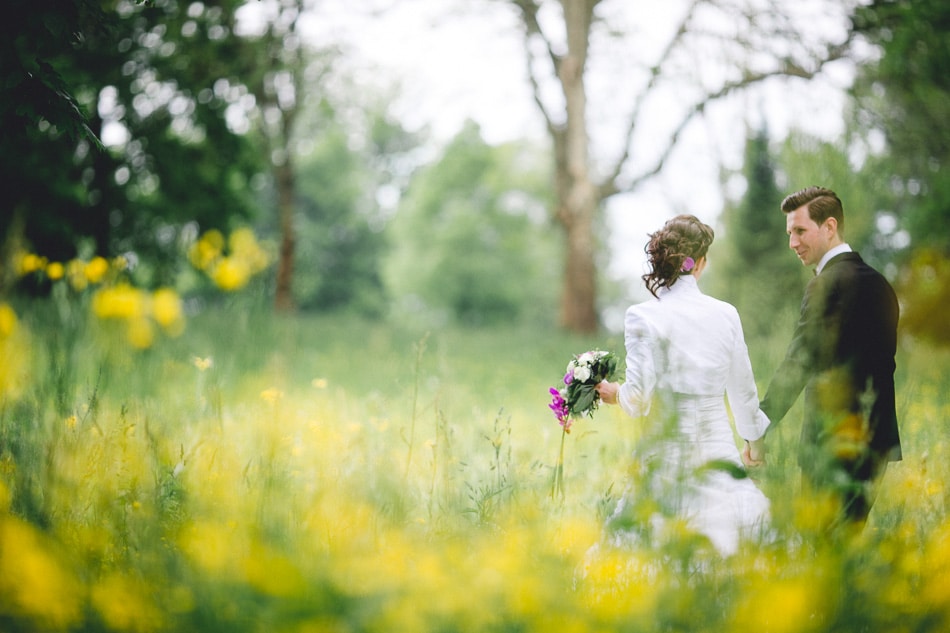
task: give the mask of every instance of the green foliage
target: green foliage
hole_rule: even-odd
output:
[[[394,249],[386,270],[387,285],[404,310],[443,313],[463,323],[474,324],[543,317],[553,311],[561,256],[557,252],[557,239],[545,219],[544,205],[549,194],[546,169],[540,168],[541,158],[532,148],[518,145],[491,147],[484,142],[476,125],[468,124],[446,148],[441,159],[415,176],[391,226]]]
[[[73,96],[92,135],[121,132],[126,138],[105,148],[84,136],[76,137],[69,122],[22,104],[18,108],[27,116],[3,123],[8,132],[0,140],[1,167],[10,179],[23,186],[4,189],[0,202],[19,220],[3,227],[7,239],[43,249],[50,258],[64,260],[76,255],[79,243],[88,243],[95,253],[105,255],[134,251],[139,259],[153,264],[154,283],[168,283],[175,272],[167,258],[183,223],[191,221],[226,229],[230,218],[250,216],[253,206],[252,176],[260,168],[259,153],[252,150],[247,138],[233,133],[224,119],[227,109],[235,105],[236,92],[218,89],[236,72],[225,43],[235,37],[231,22],[237,1],[213,8],[166,0],[157,3],[109,4],[82,2],[14,4],[26,24],[43,24],[36,33],[28,31],[16,38],[21,56],[34,49],[62,83],[61,97]],[[12,70],[12,75],[29,70],[25,67]]]
[[[887,145],[885,168],[891,176],[885,180],[892,190],[901,227],[907,230],[915,247],[935,249],[945,255],[950,254],[950,175],[950,143],[950,75],[946,72],[950,59],[950,5],[940,0],[877,0],[855,11],[854,30],[881,49],[882,55],[877,63],[863,67],[855,88],[861,129],[883,130]]]
[[[80,87],[70,83],[69,77],[64,77],[56,65],[57,60],[81,48],[86,37],[105,33],[111,23],[103,12],[99,2],[92,0],[65,0],[61,2],[22,0],[10,0],[4,5],[5,19],[0,29],[0,81],[5,97],[0,105],[0,125],[5,137],[20,137],[28,129],[44,124],[53,126],[74,141],[84,138],[94,143],[98,141],[95,131],[89,128],[87,115],[73,93]]]
[[[366,191],[373,192],[372,180],[363,157],[349,148],[347,138],[343,130],[329,122],[330,129],[325,131],[310,154],[298,161],[298,213],[296,225],[298,244],[295,260],[294,293],[297,304],[301,309],[324,310],[347,308],[371,315],[382,312],[384,299],[380,270],[385,243],[383,233],[373,225],[375,201],[366,199]]]

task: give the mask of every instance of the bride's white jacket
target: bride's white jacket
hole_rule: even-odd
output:
[[[639,417],[649,414],[654,396],[663,392],[687,396],[716,397],[727,395],[737,431],[743,439],[752,440],[760,438],[769,426],[769,419],[759,408],[759,399],[739,316],[735,306],[702,294],[693,275],[683,275],[668,289],[660,289],[659,298],[629,307],[625,317],[626,377],[617,397],[620,405],[630,416]]]

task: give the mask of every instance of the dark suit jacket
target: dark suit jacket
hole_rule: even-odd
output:
[[[804,388],[805,393],[801,451],[802,467],[808,466],[807,452],[823,443],[830,433],[829,425],[837,424],[844,416],[861,421],[871,463],[902,459],[895,406],[894,376],[899,308],[895,293],[884,277],[865,263],[856,252],[834,256],[806,288],[799,320],[785,357],[768,387],[761,406],[774,425],[784,417]]]

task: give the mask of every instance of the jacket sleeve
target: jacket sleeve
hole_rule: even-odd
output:
[[[655,337],[651,332],[648,320],[631,308],[627,311],[625,319],[626,370],[625,381],[618,392],[618,402],[623,410],[632,417],[641,417],[649,414],[653,393],[656,386],[657,370],[654,351]]]
[[[820,301],[816,298],[819,294],[819,278],[815,277],[808,285],[801,305],[800,314],[791,341],[784,357],[768,386],[765,396],[760,404],[760,408],[775,425],[785,416],[804,388],[814,370],[814,347],[817,343],[815,329],[821,327]]]
[[[732,410],[737,432],[745,440],[755,440],[761,438],[765,433],[770,423],[769,417],[760,409],[758,395],[747,347],[745,341],[740,319],[737,312],[733,312],[735,336],[729,370],[726,379],[726,388],[729,405]]]

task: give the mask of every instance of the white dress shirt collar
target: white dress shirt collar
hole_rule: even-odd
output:
[[[848,252],[852,252],[852,249],[848,243],[843,243],[830,249],[821,259],[816,269],[815,273],[816,275],[820,273],[828,262],[834,257],[839,254]]]

